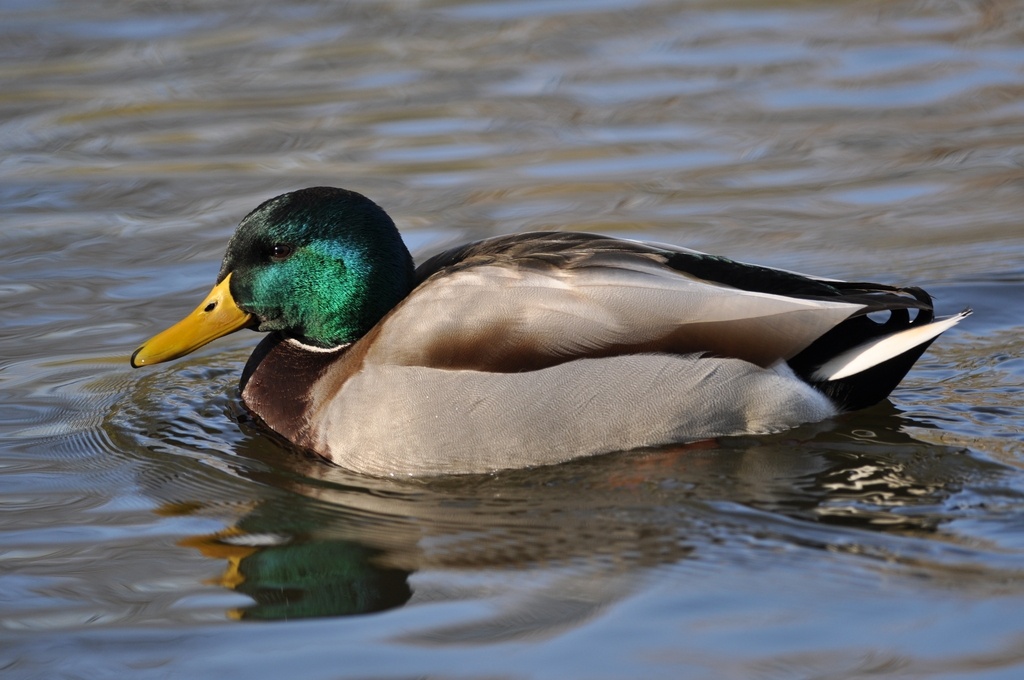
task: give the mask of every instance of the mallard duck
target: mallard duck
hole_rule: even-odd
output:
[[[172,360],[243,327],[268,332],[243,369],[240,385],[243,404],[265,426],[296,446],[344,468],[373,475],[424,475],[483,472],[556,463],[594,454],[741,434],[771,433],[867,406],[886,398],[936,337],[970,314],[970,310],[936,321],[930,296],[919,288],[839,281],[743,263],[682,248],[584,233],[542,232],[499,236],[448,249],[416,267],[391,218],[369,198],[343,189],[317,186],[268,199],[245,218],[231,238],[213,290],[188,317],[140,346],[130,358],[134,367]]]

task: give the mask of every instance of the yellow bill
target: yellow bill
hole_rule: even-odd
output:
[[[216,339],[250,325],[254,322],[254,317],[237,306],[229,290],[231,274],[227,275],[197,307],[193,312],[176,324],[150,339],[135,351],[130,360],[133,367],[159,363],[175,359],[188,354]]]

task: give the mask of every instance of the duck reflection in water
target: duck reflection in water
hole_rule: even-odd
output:
[[[925,428],[884,403],[848,421],[800,428],[779,435],[740,438],[617,454],[560,465],[484,476],[398,481],[367,477],[286,455],[254,429],[240,444],[237,454],[260,464],[242,474],[284,492],[259,503],[228,530],[187,539],[181,543],[228,564],[218,583],[252,598],[253,604],[228,613],[241,619],[281,619],[362,614],[420,602],[494,596],[488,589],[474,592],[472,573],[530,576],[531,597],[516,597],[517,612],[500,611],[490,620],[430,633],[430,641],[467,642],[485,635],[490,640],[524,635],[523,620],[532,635],[546,635],[575,625],[628,594],[650,573],[666,565],[748,558],[752,537],[801,547],[866,555],[882,553],[890,535],[929,535],[942,531],[943,506],[980,463],[952,448],[922,442],[901,431],[909,426]],[[824,534],[814,527],[822,523],[849,527],[838,545],[834,529]],[[202,503],[168,504],[164,511],[202,512]]]
[[[280,516],[275,504],[261,504],[234,527],[225,531],[183,540],[180,545],[196,549],[209,558],[228,560],[228,568],[216,583],[253,598],[254,605],[229,611],[230,618],[272,620],[360,614],[390,609],[405,604],[413,594],[408,582],[409,572],[374,562],[382,552],[351,540],[303,537],[297,527],[290,527],[290,534],[264,533],[267,526],[277,524],[273,515]]]

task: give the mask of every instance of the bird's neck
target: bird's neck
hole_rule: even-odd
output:
[[[321,350],[303,345],[278,333],[270,333],[256,348],[247,363],[240,379],[240,389],[243,402],[252,415],[277,434],[303,448],[313,449],[313,441],[305,442],[310,412],[315,410],[315,385],[349,348],[343,346],[328,350]]]

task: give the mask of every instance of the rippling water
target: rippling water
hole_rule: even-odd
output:
[[[717,2],[524,0],[504,2],[82,3],[0,1],[0,601],[0,671],[4,677],[447,677],[558,678],[1019,677],[1024,670],[1024,249],[1024,4],[1002,0],[967,2]],[[976,315],[937,342],[885,405],[773,436],[617,455],[552,468],[442,481],[392,482],[348,474],[288,455],[246,421],[234,384],[256,336],[237,334],[177,363],[133,373],[126,357],[139,342],[189,311],[213,281],[225,242],[240,218],[269,196],[320,183],[368,193],[392,214],[419,257],[460,240],[529,229],[570,228],[657,239],[753,261],[836,277],[916,283],[935,293],[942,314],[973,306]]]

